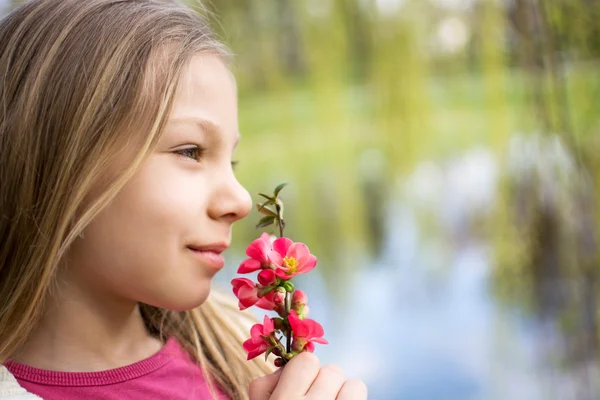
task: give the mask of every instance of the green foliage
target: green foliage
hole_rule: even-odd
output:
[[[285,180],[291,183],[285,199],[290,208],[288,234],[311,243],[312,252],[320,255],[320,270],[340,276],[339,269],[359,267],[362,254],[377,247],[377,220],[385,220],[384,208],[400,180],[425,161],[444,162],[473,147],[492,149],[501,167],[506,167],[508,144],[516,133],[537,133],[549,138],[556,134],[577,163],[571,180],[587,184],[558,186],[561,209],[551,216],[558,224],[548,224],[538,184],[542,173],[535,175],[529,189],[520,192],[518,178],[502,171],[494,210],[485,222],[484,233],[493,241],[495,252],[494,287],[499,298],[535,313],[541,309],[539,281],[550,272],[539,269],[541,256],[557,248],[558,274],[578,282],[594,281],[600,261],[597,248],[584,255],[579,244],[585,240],[575,222],[583,218],[581,203],[587,203],[586,220],[592,221],[592,237],[600,232],[600,156],[600,75],[597,61],[600,56],[600,0],[512,1],[478,0],[472,8],[448,8],[433,0],[411,0],[382,2],[355,0],[304,1],[283,0],[214,0],[206,5],[214,13],[215,27],[237,56],[233,68],[238,81],[240,125],[244,138],[236,156],[244,160],[236,174],[251,194]],[[261,227],[275,227],[280,184],[272,195],[260,194],[266,201],[257,205]],[[247,243],[257,236],[252,217],[241,223],[235,243]],[[515,209],[524,204],[527,218],[516,214]],[[368,154],[377,154],[379,165]],[[575,301],[564,308],[572,311]],[[517,200],[524,193],[525,201]]]

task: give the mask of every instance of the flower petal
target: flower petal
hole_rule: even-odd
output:
[[[263,232],[260,237],[264,242],[268,244],[269,251],[271,248],[271,236],[269,233],[265,232]]]
[[[243,310],[253,305],[259,300],[256,287],[243,286],[238,289],[236,296],[238,297],[240,310]]]
[[[274,329],[274,324],[271,318],[265,315],[264,317],[263,326],[263,335],[266,336],[270,335],[270,334]]]
[[[247,287],[245,286],[253,287],[254,283],[250,280],[246,278],[233,278],[231,282],[234,295],[239,298],[239,292],[242,287]]]
[[[288,256],[296,259],[300,264],[305,263],[309,256],[310,256],[310,252],[308,248],[305,244],[300,242],[296,242],[291,245],[288,250]]]
[[[253,351],[256,346],[255,345],[253,342],[252,338],[250,338],[243,342],[243,348],[248,352],[249,352]]]
[[[271,263],[278,267],[281,267],[283,264],[283,258],[281,254],[279,252],[275,251],[271,251],[268,253],[268,257]]]
[[[305,269],[310,270],[316,266],[318,261],[316,257],[315,256],[311,254],[305,264]]]
[[[261,262],[267,261],[266,255],[271,249],[270,237],[267,233],[263,233],[260,238],[253,241],[248,247],[246,251],[246,255],[251,258]]]
[[[255,271],[260,269],[262,265],[261,262],[255,259],[251,258],[249,258],[240,264],[240,265],[237,272],[241,274],[254,272]]]
[[[293,337],[306,338],[309,332],[308,326],[304,322],[304,321],[299,318],[295,310],[291,310],[288,316],[288,320],[293,331]]]
[[[273,243],[273,249],[281,255],[281,257],[285,257],[287,255],[288,251],[288,250],[293,243],[294,242],[290,239],[285,237],[283,237],[276,239]]]
[[[261,343],[253,347],[251,347],[248,355],[247,360],[250,360],[264,353],[268,347],[269,346],[265,343]]]
[[[267,296],[263,296],[263,297],[259,299],[257,303],[255,303],[255,306],[262,309],[269,311],[274,310],[276,306],[274,302]]]
[[[275,271],[275,274],[280,278],[286,280],[288,280],[294,277],[298,273],[289,274],[282,268],[278,267]]]
[[[324,335],[324,331],[321,325],[316,321],[308,318],[303,320],[306,325],[309,329],[309,338],[311,339],[317,337],[321,337]]]
[[[306,273],[310,271],[316,267],[317,261],[316,257],[312,255],[310,255],[307,261],[303,264],[302,264],[298,270],[298,273]]]
[[[260,338],[261,334],[262,336],[263,329],[263,325],[259,324],[254,324],[251,328],[250,332],[251,338],[251,339]]]
[[[252,282],[250,279],[246,278],[233,278],[231,282],[232,286],[237,289],[238,288],[248,283],[252,284]]]

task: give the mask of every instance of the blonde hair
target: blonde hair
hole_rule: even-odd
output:
[[[44,311],[44,303],[54,286],[55,274],[69,247],[86,226],[114,197],[139,168],[160,137],[171,108],[179,77],[192,56],[200,52],[218,54],[226,63],[230,53],[214,36],[204,18],[196,12],[173,1],[146,0],[33,0],[16,9],[0,21],[0,362],[4,362],[26,339]],[[216,384],[233,399],[247,399],[250,380],[273,370],[260,360],[246,361],[241,344],[253,319],[238,310],[231,296],[213,293],[203,305],[191,311],[177,312],[139,304],[148,330],[163,340],[173,335],[199,364],[213,388]],[[115,162],[121,150],[133,142],[139,150],[117,176],[106,177],[107,167]]]

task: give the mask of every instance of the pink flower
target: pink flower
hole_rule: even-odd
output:
[[[299,274],[307,273],[316,266],[317,260],[315,256],[311,254],[307,246],[300,242],[294,242],[288,238],[283,237],[275,240],[273,244],[273,251],[268,252],[268,256],[271,262],[275,267],[275,272],[277,276],[283,279],[289,279]]]
[[[238,272],[240,274],[253,272],[262,268],[266,268],[270,266],[270,261],[267,254],[272,250],[271,248],[270,235],[265,232],[257,239],[250,244],[246,250],[246,254],[249,258],[242,262],[238,268]]]
[[[243,310],[254,305],[259,301],[258,292],[258,288],[254,282],[249,279],[245,278],[236,278],[231,281],[233,288],[233,292],[239,301],[238,307]]]
[[[296,304],[300,305],[306,305],[308,301],[307,295],[306,295],[304,291],[298,289],[294,291],[292,298],[292,305]]]
[[[327,340],[323,338],[324,331],[321,325],[317,322],[311,319],[307,319],[301,320],[295,311],[291,309],[288,320],[293,331],[293,338],[292,349],[295,351],[303,351],[314,352],[314,343],[327,344]]]
[[[309,308],[307,305],[308,300],[306,294],[301,290],[295,290],[292,297],[292,301],[291,306],[292,310],[296,311],[300,319],[304,319],[308,316],[309,312]]]
[[[265,269],[259,272],[257,277],[259,282],[260,283],[264,286],[269,286],[273,285],[276,281],[276,277],[275,272],[271,269]]]
[[[256,306],[265,310],[269,311],[273,310],[281,314],[285,308],[285,297],[286,293],[283,288],[278,288],[263,296],[256,304]]]
[[[253,325],[250,332],[251,338],[247,340],[243,343],[243,347],[248,353],[247,360],[250,360],[264,353],[272,344],[270,339],[274,329],[273,321],[265,314],[263,324],[257,324]]]

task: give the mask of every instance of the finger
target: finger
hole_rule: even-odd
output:
[[[336,399],[337,400],[367,400],[368,392],[367,387],[363,381],[356,379],[352,379],[345,382],[342,387]]]
[[[282,368],[273,373],[260,378],[255,379],[250,383],[249,390],[249,400],[269,400],[280,378],[282,372]]]
[[[272,400],[287,400],[291,397],[297,397],[304,396],[319,373],[320,365],[319,359],[313,354],[308,352],[303,352],[293,357],[284,367],[279,381],[272,395]]]
[[[320,369],[318,375],[306,395],[307,399],[335,399],[337,396],[345,381],[345,376],[343,371],[338,365],[328,365]]]

